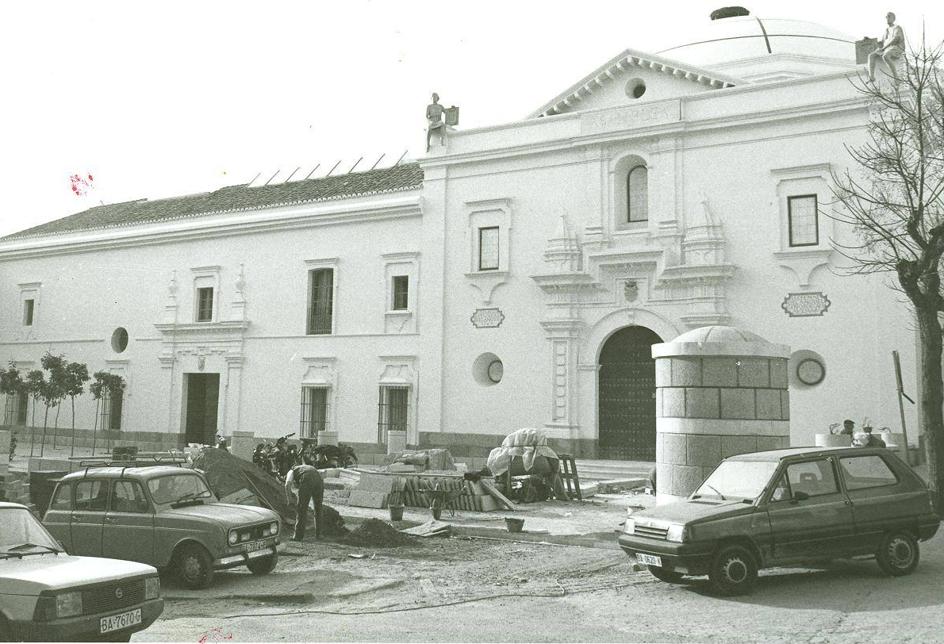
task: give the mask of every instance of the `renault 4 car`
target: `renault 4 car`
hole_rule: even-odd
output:
[[[935,514],[928,486],[897,455],[883,448],[819,448],[807,447],[743,454],[724,459],[689,499],[652,508],[629,516],[618,539],[620,546],[659,579],[671,583],[681,582],[684,576],[708,575],[711,585],[721,594],[748,593],[757,576],[758,569],[780,565],[815,564],[841,558],[873,555],[882,571],[895,577],[911,573],[919,563],[919,542],[932,538],[939,528],[940,518]]]
[[[0,502],[0,641],[72,641],[99,640],[128,641],[133,633],[148,627],[163,611],[158,571],[150,565],[119,560],[70,556],[24,505]]]
[[[280,541],[280,517],[268,508],[222,503],[218,501],[201,472],[188,468],[163,465],[141,466],[132,465],[91,467],[61,477],[54,491],[43,521],[47,528],[73,554],[123,559],[145,563],[175,572],[183,584],[190,588],[203,588],[211,583],[214,571],[246,565],[252,573],[259,575],[270,573],[277,564]]]

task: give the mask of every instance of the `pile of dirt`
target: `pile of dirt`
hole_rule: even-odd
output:
[[[322,507],[322,520],[323,524],[321,528],[322,535],[329,538],[340,538],[349,535],[350,531],[344,525],[343,517],[333,508],[324,504]]]
[[[417,544],[416,539],[400,532],[386,522],[373,518],[369,518],[343,538],[342,542],[348,545],[363,547],[395,547]]]

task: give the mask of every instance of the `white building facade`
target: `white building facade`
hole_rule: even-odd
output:
[[[869,109],[849,80],[859,73],[851,40],[815,24],[736,17],[714,21],[704,41],[655,54],[626,50],[519,122],[453,132],[417,164],[261,188],[239,187],[172,200],[104,206],[0,240],[0,357],[23,371],[36,369],[45,350],[125,377],[124,399],[100,422],[132,440],[202,441],[241,430],[264,436],[331,431],[363,452],[384,450],[387,430],[405,430],[410,446],[446,446],[459,456],[483,456],[509,432],[522,427],[543,427],[561,450],[587,458],[655,460],[657,403],[651,345],[706,325],[734,325],[792,348],[789,366],[791,442],[804,445],[846,416],[898,428],[898,408],[891,351],[900,352],[906,390],[917,391],[915,337],[908,309],[879,277],[847,276],[830,241],[850,238],[828,215],[832,177],[850,166],[845,146],[862,140]],[[88,430],[95,422],[93,401],[78,399],[76,423]],[[30,416],[12,396],[5,401],[7,425]]]

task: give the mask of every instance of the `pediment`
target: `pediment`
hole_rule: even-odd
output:
[[[725,74],[706,70],[656,55],[627,49],[591,73],[531,114],[530,118],[613,107],[675,98],[742,84],[741,80]]]

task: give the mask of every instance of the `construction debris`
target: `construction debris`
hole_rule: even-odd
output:
[[[471,511],[492,511],[507,507],[515,509],[513,504],[501,495],[495,497],[496,489],[489,490],[485,485],[491,485],[486,479],[479,477],[474,481],[457,472],[439,471],[428,471],[421,473],[398,473],[360,471],[360,478],[355,488],[351,490],[347,503],[352,506],[380,509],[386,507],[395,485],[400,489],[399,497],[404,506],[430,508],[437,497],[441,502],[439,507]]]
[[[370,518],[340,540],[347,545],[363,547],[394,547],[412,545],[417,545],[414,536],[403,534],[387,523],[378,519]]]
[[[452,531],[452,525],[441,521],[432,520],[428,522],[412,528],[402,530],[399,532],[412,535],[426,538],[427,537],[450,536]]]

